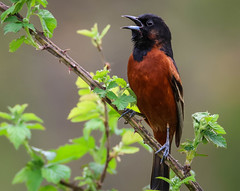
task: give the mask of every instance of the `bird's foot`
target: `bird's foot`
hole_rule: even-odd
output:
[[[124,109],[124,110],[123,114],[118,118],[120,119],[126,115],[129,114],[129,118],[130,120],[133,116],[137,115],[142,117],[146,117],[144,115],[140,113],[130,109]]]
[[[163,155],[161,161],[161,163],[164,161],[169,154],[170,152],[170,148],[169,133],[169,126],[167,123],[167,136],[165,144],[157,151],[154,153],[156,154],[162,151],[163,151]]]

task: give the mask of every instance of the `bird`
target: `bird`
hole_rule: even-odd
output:
[[[171,42],[172,38],[170,30],[162,18],[153,14],[143,14],[138,16],[124,15],[121,17],[125,17],[133,21],[135,25],[121,27],[124,29],[128,29],[132,31],[133,50],[129,58],[127,70],[128,81],[131,88],[135,94],[137,99],[137,105],[142,115],[144,115],[146,121],[152,129],[154,137],[162,146],[160,150],[154,153],[150,187],[152,190],[169,191],[169,183],[156,177],[162,177],[169,178],[169,167],[162,160],[167,157],[171,150],[171,143],[175,134],[175,143],[178,148],[179,147],[182,134],[184,115],[184,110],[183,87],[178,68],[174,59]],[[161,158],[156,154],[161,151],[163,151],[163,157]]]

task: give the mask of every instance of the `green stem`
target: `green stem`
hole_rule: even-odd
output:
[[[35,154],[28,142],[28,141],[25,140],[24,143],[23,143],[27,151],[27,152],[31,157],[32,158],[36,157],[35,156]]]

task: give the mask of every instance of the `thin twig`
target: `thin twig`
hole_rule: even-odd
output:
[[[82,78],[91,88],[91,89],[95,89],[97,87],[101,89],[104,89],[99,83],[92,79],[92,76],[65,52],[57,46],[51,41],[43,35],[43,33],[37,30],[36,29],[36,33],[31,30],[30,31],[33,36],[34,36],[37,41],[37,42],[41,44],[43,48],[52,54],[56,57],[69,68],[71,68],[74,73],[78,76]],[[161,147],[161,146],[156,140],[146,129],[135,117],[130,118],[129,120],[129,115],[124,115],[124,119],[128,121],[128,122],[143,139],[145,143],[149,145],[154,151],[158,151]],[[171,168],[180,179],[183,179],[192,175],[189,173],[185,174],[184,172],[184,168],[180,163],[170,155],[169,155],[164,162]],[[185,183],[185,184],[188,188],[191,191],[201,191],[203,190],[200,185],[196,182],[190,181],[189,183]],[[106,102],[121,115],[124,111],[119,111],[114,104],[112,104],[111,100],[106,97],[104,98],[103,98]],[[1,2],[0,3],[0,11],[4,11],[8,9],[8,6],[7,6]],[[17,13],[18,20],[22,20],[23,17],[18,14]],[[158,156],[162,157],[163,153],[159,151]]]
[[[107,151],[105,165],[99,181],[97,183],[98,187],[96,188],[101,189],[103,183],[106,176],[107,169],[110,161],[112,158],[110,156],[110,147],[109,132],[108,115],[108,110],[106,102],[103,100],[102,100],[104,107],[104,123],[105,129],[106,141],[106,145]]]

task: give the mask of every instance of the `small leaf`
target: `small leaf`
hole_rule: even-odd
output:
[[[12,118],[13,117],[9,114],[4,112],[0,112],[0,118],[6,119],[7,120],[11,120]]]
[[[109,90],[118,86],[118,85],[115,81],[111,81],[107,87],[105,88],[108,90]]]
[[[51,151],[45,151],[41,149],[34,147],[32,147],[33,150],[40,153],[45,156],[46,159],[48,160],[52,160],[56,157],[56,153]]]
[[[115,105],[116,105],[119,110],[121,110],[125,109],[128,105],[129,103],[137,101],[135,99],[135,98],[129,95],[124,94],[122,95],[116,99],[113,103]]]
[[[16,149],[18,149],[21,144],[23,143],[26,138],[30,139],[31,135],[31,134],[30,130],[23,125],[19,126],[9,126],[7,129],[8,136],[9,140],[13,143]]]
[[[14,11],[15,7],[13,6],[11,7],[5,11],[1,14],[1,23],[3,23],[9,14],[10,14]]]
[[[57,188],[51,185],[47,185],[42,187],[38,190],[41,191],[58,191]]]
[[[121,153],[128,154],[133,154],[139,151],[139,148],[138,147],[126,146],[122,146],[120,150]]]
[[[63,146],[61,146],[56,150],[55,151],[57,155],[56,156],[50,163],[65,163],[69,162],[73,160],[76,160],[80,158],[86,154],[90,149],[94,148],[95,144],[94,138],[92,137],[91,137],[87,140],[86,141],[83,137],[80,139],[75,139],[73,140],[75,144],[67,144]]]
[[[108,91],[107,93],[107,97],[110,99],[114,100],[118,98],[117,97],[115,93],[111,91]]]
[[[127,130],[123,135],[122,137],[122,141],[124,145],[128,145],[138,142],[142,142],[143,140],[141,136],[139,134],[135,133],[131,130]]]
[[[157,179],[161,179],[169,183],[170,184],[171,184],[171,180],[165,177],[156,177]]]
[[[92,119],[85,123],[83,131],[83,135],[86,140],[90,138],[89,137],[92,131],[95,130],[100,129],[102,131],[104,129],[104,125],[102,120],[98,118],[94,118],[96,119]]]
[[[39,9],[37,14],[39,17],[44,33],[45,36],[51,38],[53,34],[53,32],[57,25],[57,22],[53,15],[47,10],[45,9]]]
[[[45,129],[41,124],[37,123],[31,124],[27,123],[26,126],[28,129],[32,129],[45,130]]]
[[[76,83],[74,84],[76,84],[78,88],[89,88],[89,86],[84,80],[79,77],[78,76]]]
[[[120,78],[116,77],[118,76],[113,76],[114,81],[120,86],[123,88],[125,88],[127,85],[127,83],[124,79]]]
[[[110,27],[109,23],[103,30],[99,38],[102,39],[106,34],[110,28]]]
[[[107,92],[105,90],[98,88],[96,88],[92,91],[97,94],[102,98],[105,97]]]
[[[85,29],[81,30],[77,30],[77,33],[91,38],[95,36],[94,35],[93,32]]]
[[[95,176],[98,177],[100,176],[104,168],[104,164],[100,164],[95,162],[90,162],[89,164],[89,168],[93,171]]]
[[[9,47],[9,52],[14,52],[21,46],[25,39],[25,36],[21,36],[20,38],[16,39],[14,39],[14,40],[10,42]]]
[[[23,169],[18,172],[15,176],[13,180],[13,184],[22,183],[22,182],[26,182],[27,187],[29,191],[37,191],[42,181],[42,177],[40,169],[35,167],[36,168],[31,169],[30,167],[24,167]]]
[[[8,34],[6,33],[11,32],[17,33],[23,26],[23,24],[19,22],[20,23],[8,23],[4,28],[4,34]]]
[[[111,159],[110,163],[109,161],[107,172],[111,174],[115,174],[116,172],[117,163],[115,158]]]
[[[26,181],[28,177],[29,168],[27,167],[25,167],[21,169],[15,176],[12,182],[12,184],[14,184],[21,183]]]
[[[35,121],[42,123],[43,123],[43,120],[35,115],[34,113],[24,113],[21,118],[22,118],[22,119],[24,122]]]
[[[20,10],[22,9],[25,2],[25,0],[19,0],[14,6],[14,10],[10,13],[14,14],[19,13]]]
[[[19,22],[18,18],[15,16],[9,16],[3,21],[5,22],[14,23]]]
[[[36,0],[37,2],[41,4],[45,9],[48,4],[47,0]]]
[[[64,165],[58,164],[54,165],[52,165],[48,167],[43,168],[41,169],[42,175],[47,181],[55,184],[59,183],[61,179],[66,179],[70,178],[71,171],[70,168]]]
[[[206,131],[204,137],[209,140],[213,142],[217,147],[222,147],[226,148],[227,146],[227,145],[226,141],[224,137],[220,135],[218,135],[211,131]]]
[[[35,32],[36,32],[36,30],[33,24],[27,23],[23,23],[23,26],[28,28],[29,29],[30,29]]]

